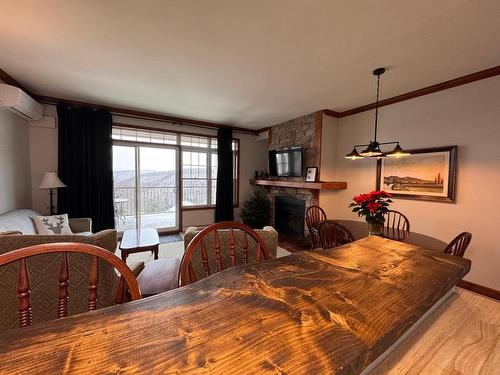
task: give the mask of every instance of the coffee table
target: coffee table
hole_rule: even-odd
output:
[[[158,259],[159,243],[159,236],[157,230],[153,228],[143,228],[137,229],[126,230],[123,235],[120,245],[121,255],[122,260],[125,262],[129,254],[147,251],[151,251],[154,255],[154,260]]]

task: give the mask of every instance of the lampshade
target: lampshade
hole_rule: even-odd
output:
[[[399,157],[406,156],[410,155],[410,153],[406,151],[403,150],[398,143],[394,149],[394,150],[388,153],[387,154],[388,157]]]
[[[358,159],[360,159],[364,157],[360,156],[356,149],[357,148],[353,148],[352,152],[346,155],[345,158],[353,160]]]
[[[40,186],[39,184],[39,189],[46,189],[59,188],[66,187],[66,186],[58,177],[56,172],[45,172],[42,179]]]
[[[360,153],[361,156],[366,157],[378,156],[383,154],[381,150],[380,151],[379,143],[375,141],[371,142],[370,142],[369,146],[364,150]]]

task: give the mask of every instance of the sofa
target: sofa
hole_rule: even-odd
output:
[[[278,243],[278,232],[271,226],[267,226],[262,229],[254,229],[257,234],[264,242],[271,257],[276,259]],[[205,241],[209,255],[209,263],[211,271],[216,269],[214,256],[212,256],[214,247],[213,235],[209,235]],[[204,272],[200,256],[194,256],[191,263],[198,280],[204,278]],[[184,234],[184,248],[185,250],[191,241],[203,228],[192,227],[188,227]],[[221,244],[221,248],[225,249],[229,248],[228,244],[229,234],[229,230],[220,230],[218,233]],[[242,259],[242,248],[241,244],[242,236],[238,235],[238,231],[235,231],[235,239],[236,259]],[[248,256],[249,260],[255,260],[256,243],[252,240],[248,239]],[[224,269],[230,266],[229,251],[222,251],[222,264]]]
[[[31,218],[40,214],[25,208],[0,215],[0,254],[32,245],[47,243],[66,242],[85,243],[98,246],[114,253],[117,247],[117,230],[106,230],[93,234],[91,230],[91,220],[87,218],[81,219],[69,219],[70,229],[76,234],[68,235],[39,235]],[[61,258],[59,254],[48,254],[28,258],[27,262],[31,284],[31,300],[33,324],[57,318],[57,308],[58,274]],[[69,315],[87,311],[88,279],[91,257],[87,255],[74,253],[69,255],[70,270],[69,289]],[[17,262],[0,267],[0,329],[17,328],[17,299],[16,292]],[[99,264],[99,276],[97,308],[107,307],[115,304],[116,290],[119,279],[113,267],[102,260]],[[137,276],[145,265],[141,262],[129,266]]]

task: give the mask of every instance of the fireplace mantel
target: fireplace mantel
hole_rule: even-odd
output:
[[[342,190],[347,188],[347,182],[312,182],[298,181],[282,180],[260,179],[250,179],[250,184],[263,186],[274,187],[296,188],[298,189],[321,190]]]

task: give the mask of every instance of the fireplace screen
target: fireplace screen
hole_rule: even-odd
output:
[[[292,238],[304,238],[304,226],[305,204],[305,200],[295,198],[291,197],[277,196],[275,198],[275,225],[276,229],[279,233]]]

